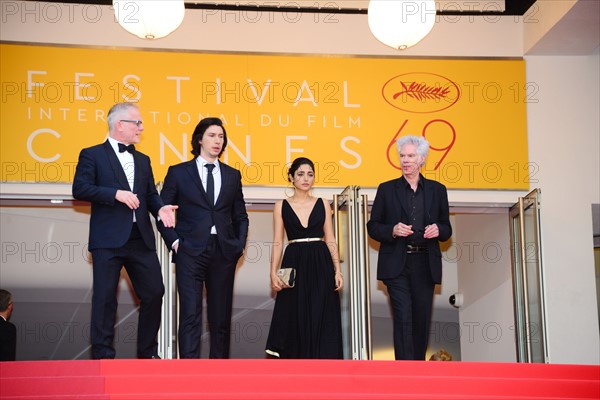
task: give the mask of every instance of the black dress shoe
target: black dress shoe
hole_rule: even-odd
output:
[[[140,356],[137,358],[142,359],[161,359],[161,357],[160,356],[155,354],[156,355],[146,356]]]

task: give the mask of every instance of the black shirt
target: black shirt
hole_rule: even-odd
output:
[[[425,212],[425,198],[422,180],[420,177],[417,185],[416,192],[412,189],[410,184],[403,176],[402,178],[404,182],[403,188],[404,188],[402,195],[404,196],[405,203],[408,205],[409,221],[405,224],[412,225],[413,234],[407,237],[408,243],[412,245],[425,245],[427,240],[423,237],[426,223]]]

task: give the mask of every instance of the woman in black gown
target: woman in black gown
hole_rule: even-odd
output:
[[[333,233],[331,210],[329,203],[320,198],[311,197],[310,191],[314,183],[314,164],[308,158],[297,158],[290,167],[288,177],[294,188],[294,194],[286,200],[279,201],[275,204],[273,216],[274,222],[274,233],[270,273],[271,287],[277,294],[266,349],[268,355],[279,358],[308,359],[342,359],[343,355],[339,292],[343,286],[343,278],[340,268],[337,245]],[[287,286],[277,275],[279,267],[285,268],[290,267],[296,269],[296,278],[294,287]],[[289,242],[282,257],[284,238],[284,228]]]

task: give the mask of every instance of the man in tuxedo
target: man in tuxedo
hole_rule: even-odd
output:
[[[126,269],[136,294],[140,300],[137,342],[137,354],[139,358],[158,358],[156,338],[160,324],[162,299],[164,291],[160,264],[156,252],[155,237],[149,216],[149,212],[168,226],[174,226],[174,207],[163,203],[157,192],[149,157],[135,150],[134,145],[139,143],[143,125],[138,107],[131,103],[118,103],[109,110],[107,117],[109,136],[104,143],[81,150],[72,188],[74,198],[91,202],[90,234],[88,248],[93,258],[93,288],[91,329],[92,355],[93,359],[114,358],[114,327],[117,309],[116,293],[122,266]]]
[[[429,336],[429,329],[435,285],[441,283],[442,269],[442,259],[439,242],[448,240],[452,233],[449,217],[449,205],[445,186],[435,181],[424,178],[420,173],[420,169],[425,163],[429,148],[429,144],[424,137],[406,136],[397,140],[397,147],[400,157],[402,177],[379,184],[367,227],[369,235],[380,243],[378,259],[377,279],[383,281],[388,290],[393,312],[393,329],[395,356],[396,360],[424,360]]]
[[[0,288],[0,361],[16,361],[16,347],[17,335],[16,326],[9,321],[10,315],[12,314],[13,308],[12,294],[8,291]]]
[[[234,278],[236,265],[245,248],[249,223],[243,196],[240,171],[217,160],[227,146],[227,134],[221,120],[217,118],[205,118],[197,124],[191,140],[193,160],[170,167],[166,176],[161,194],[164,203],[178,205],[176,228],[172,229],[158,225],[166,244],[173,250],[180,305],[178,340],[180,358],[199,358],[202,328],[203,291],[206,286],[207,306],[207,316],[210,332],[210,358],[229,358],[230,332]]]

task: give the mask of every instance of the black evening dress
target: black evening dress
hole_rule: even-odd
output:
[[[281,290],[277,294],[269,334],[266,345],[266,353],[276,357],[290,359],[343,359],[341,321],[341,314],[339,294],[335,290],[334,268],[329,248],[324,241],[303,242],[289,243],[286,248],[282,260],[281,268],[291,267],[296,268],[296,279],[294,287]],[[282,206],[282,217],[288,240],[308,238],[323,238],[324,234],[325,209],[323,201],[320,197],[314,205],[308,220],[308,226],[304,227],[288,202],[284,200]]]

